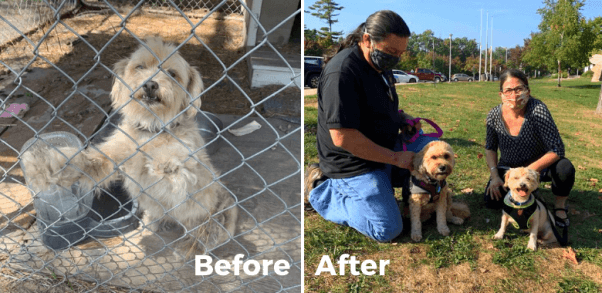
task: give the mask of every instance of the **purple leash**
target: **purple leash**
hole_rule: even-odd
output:
[[[438,138],[442,136],[443,132],[441,128],[434,122],[433,121],[426,118],[422,118],[418,117],[417,118],[411,119],[406,119],[406,122],[411,126],[413,126],[421,120],[423,120],[430,124],[436,131],[436,133],[434,132],[435,133],[421,134],[424,136]],[[413,137],[408,140],[408,143],[412,143],[416,141],[416,140],[420,135],[418,131],[417,131]],[[406,143],[404,141],[403,144],[403,151],[407,151]]]

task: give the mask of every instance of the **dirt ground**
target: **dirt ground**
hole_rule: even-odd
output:
[[[220,114],[245,115],[252,111],[265,117],[270,117],[279,115],[300,117],[300,113],[285,112],[275,113],[263,110],[263,103],[266,97],[279,90],[282,86],[270,86],[251,90],[247,61],[242,59],[246,52],[243,42],[244,26],[242,16],[230,16],[226,18],[208,18],[198,25],[199,19],[191,18],[192,25],[181,16],[147,13],[133,14],[122,27],[122,19],[116,15],[92,14],[65,19],[55,25],[47,25],[26,36],[35,44],[44,39],[39,47],[35,47],[25,39],[17,40],[8,44],[0,44],[0,59],[11,68],[0,65],[0,97],[7,104],[27,104],[28,108],[20,113],[20,118],[0,118],[0,173],[6,180],[0,181],[0,193],[11,197],[0,196],[1,213],[9,218],[0,217],[0,227],[7,233],[20,227],[25,229],[33,224],[33,218],[27,214],[34,213],[29,192],[23,184],[23,175],[18,165],[18,152],[22,145],[37,132],[66,131],[77,134],[82,141],[86,141],[104,119],[111,108],[109,94],[114,77],[109,70],[118,61],[126,57],[138,47],[139,42],[134,35],[141,39],[151,36],[160,36],[167,41],[182,45],[178,51],[190,64],[198,68],[201,73],[206,90],[202,97],[202,110]],[[0,278],[0,292],[52,292],[79,291],[94,288],[94,284],[71,280],[52,290],[51,286],[61,282],[43,277],[39,280],[16,284],[12,277],[20,278],[19,274],[4,269],[1,273],[10,277]],[[301,94],[298,88],[291,86],[272,98],[288,99],[290,103],[301,103]],[[279,49],[280,53],[300,56],[301,46],[297,43],[291,43]],[[15,76],[10,70],[19,72],[26,68],[20,79],[15,80]],[[5,261],[8,256],[0,254],[0,262]],[[112,292],[120,292],[116,287]]]
[[[140,13],[129,18],[125,25],[121,26],[122,19],[116,15],[88,15],[66,19],[55,26],[48,25],[27,36],[35,43],[45,37],[40,46],[35,48],[25,39],[3,45],[0,49],[0,59],[18,73],[25,67],[25,73],[17,81],[9,68],[0,65],[0,98],[6,99],[5,104],[28,104],[28,111],[19,114],[29,126],[14,118],[0,119],[0,137],[11,146],[0,146],[3,167],[13,166],[16,153],[26,139],[33,136],[35,131],[60,131],[79,132],[80,138],[84,140],[92,133],[110,110],[109,94],[114,77],[109,69],[118,61],[126,57],[138,47],[139,42],[134,35],[141,39],[150,36],[160,36],[166,40],[178,44],[183,44],[179,52],[190,64],[198,68],[202,75],[206,90],[202,97],[202,110],[220,114],[246,115],[253,110],[268,117],[278,114],[300,116],[300,113],[272,113],[264,111],[262,100],[282,87],[272,86],[251,90],[247,64],[243,57],[246,52],[243,43],[244,26],[242,16],[230,16],[222,19],[207,18],[198,26],[199,19],[190,19],[193,25],[180,16],[146,13]],[[300,89],[289,87],[274,97],[287,99],[300,104]],[[280,48],[281,53],[300,55],[300,44],[292,43]],[[55,115],[60,119],[49,119]]]

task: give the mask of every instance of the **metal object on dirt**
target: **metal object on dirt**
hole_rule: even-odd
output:
[[[86,239],[90,236],[97,237],[114,237],[137,228],[137,218],[131,216],[137,212],[138,206],[136,200],[129,200],[124,191],[120,192],[119,185],[114,184],[110,190],[111,195],[103,194],[102,200],[95,197],[93,190],[83,190],[76,181],[70,188],[54,185],[37,193],[32,192],[34,207],[37,214],[37,221],[42,237],[42,242],[47,246],[54,249],[63,249],[76,244]],[[83,150],[83,146],[78,137],[70,133],[61,131],[41,134],[38,138],[32,138],[23,145],[21,152],[33,151],[33,149],[47,146],[57,148],[70,146]],[[30,181],[25,168],[21,161],[21,166],[26,181]],[[29,189],[33,190],[29,184]]]
[[[197,122],[200,133],[206,144],[206,150],[208,155],[214,154],[221,146],[223,142],[221,137],[218,137],[218,133],[223,129],[223,124],[221,120],[214,114],[206,111],[202,111],[197,114],[195,118]]]

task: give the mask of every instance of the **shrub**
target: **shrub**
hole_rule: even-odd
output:
[[[562,78],[566,78],[568,77],[568,73],[567,71],[563,71],[562,74]],[[552,75],[551,73],[551,78],[558,78],[558,74],[557,73],[553,73]]]

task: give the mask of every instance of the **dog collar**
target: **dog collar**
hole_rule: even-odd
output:
[[[512,198],[512,191],[509,191],[504,199],[504,203],[508,206],[517,209],[524,209],[529,207],[535,203],[535,199],[533,195],[534,194],[530,194],[528,200],[522,203],[520,203],[516,201]]]

